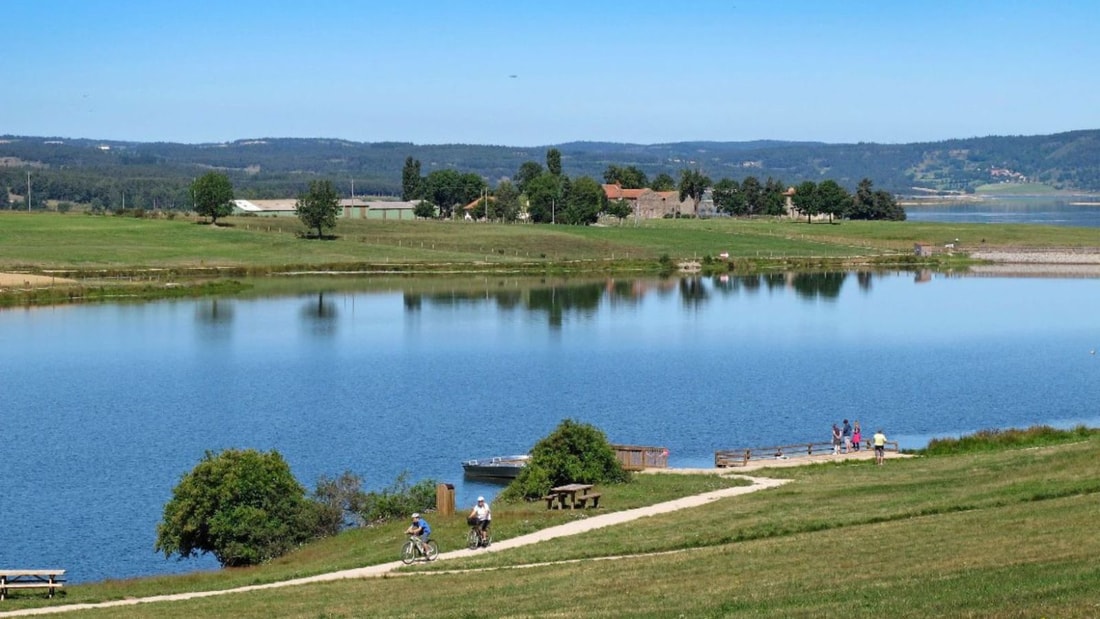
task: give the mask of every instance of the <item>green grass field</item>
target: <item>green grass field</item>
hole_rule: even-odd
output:
[[[938,243],[959,238],[961,250],[983,246],[1047,247],[1096,246],[1095,230],[1044,226],[891,222],[846,222],[834,224],[765,219],[656,220],[637,225],[585,227],[394,221],[339,221],[334,239],[321,241],[298,238],[303,225],[289,218],[228,218],[225,226],[213,227],[182,218],[171,220],[104,216],[9,213],[0,214],[0,270],[17,271],[71,270],[92,274],[98,270],[233,268],[258,272],[303,268],[338,269],[342,267],[413,270],[531,268],[565,267],[580,262],[580,271],[641,264],[651,265],[664,254],[677,261],[715,257],[726,251],[734,261],[764,261],[795,258],[818,259],[862,259],[911,253],[914,242]]]
[[[784,486],[568,538],[413,569],[411,576],[345,581],[78,613],[90,617],[498,617],[502,616],[759,617],[931,617],[1094,617],[1100,615],[1100,537],[1094,534],[1100,510],[1100,432],[1081,430],[988,448],[965,448],[949,455],[888,459],[884,467],[865,460],[754,472],[793,480]],[[21,597],[3,602],[6,610],[180,591],[221,588],[394,559],[401,537],[395,526],[349,532],[261,568],[193,576],[73,586],[65,598],[53,601]],[[602,489],[608,505],[618,507],[665,500],[681,486],[687,495],[718,481],[657,474],[623,487]],[[533,507],[497,504],[499,539],[541,526],[533,521],[571,516]],[[443,550],[456,545],[464,523],[440,521]]]

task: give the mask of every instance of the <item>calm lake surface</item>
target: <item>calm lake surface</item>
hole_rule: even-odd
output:
[[[831,423],[858,418],[867,433],[879,427],[905,447],[920,447],[930,438],[995,427],[1100,424],[1100,333],[1098,280],[945,276],[925,273],[834,273],[718,278],[546,282],[497,279],[429,284],[412,293],[399,282],[382,292],[339,291],[327,282],[306,295],[0,310],[0,350],[4,351],[0,449],[7,472],[0,482],[0,566],[63,567],[75,582],[215,568],[212,558],[179,562],[154,553],[155,528],[174,485],[209,451],[233,447],[280,450],[303,485],[349,470],[363,475],[368,490],[386,487],[401,473],[455,484],[460,506],[500,488],[462,479],[461,459],[525,452],[564,418],[595,424],[614,442],[669,447],[671,466],[709,466],[714,450],[827,440]]]
[[[954,223],[1021,223],[1079,227],[1100,227],[1100,203],[1100,197],[1089,197],[1057,198],[1029,196],[996,196],[980,202],[935,205],[905,206],[908,220]],[[1073,202],[1092,202],[1092,205],[1073,204]]]

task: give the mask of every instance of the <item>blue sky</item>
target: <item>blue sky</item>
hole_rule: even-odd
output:
[[[536,146],[578,140],[654,143],[693,140],[816,140],[830,142],[914,142],[988,135],[1025,135],[1100,128],[1100,2],[819,0],[648,1],[470,2],[209,1],[7,0],[2,3],[4,96],[0,99],[0,134],[151,141],[212,142],[265,137],[328,137],[370,142],[461,143]]]

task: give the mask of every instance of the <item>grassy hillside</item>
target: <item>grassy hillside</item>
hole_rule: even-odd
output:
[[[881,468],[866,460],[760,472],[794,480],[780,488],[717,501],[701,507],[644,519],[587,534],[459,561],[445,561],[411,571],[431,576],[346,581],[76,614],[91,617],[312,617],[415,616],[419,617],[580,616],[915,617],[944,616],[997,617],[1093,617],[1100,606],[1100,538],[1094,534],[1096,516],[1100,513],[1100,434],[1081,429],[1019,446],[971,449],[948,455],[889,459]],[[320,565],[343,565],[355,559],[332,559],[333,554],[361,554],[361,564],[393,559],[400,537],[393,529],[355,531],[288,558],[284,572],[312,573]],[[68,598],[53,604],[184,589],[229,586],[250,581],[246,573],[225,574],[71,588]],[[531,507],[496,505],[494,511],[505,515],[498,533],[505,536],[521,532],[545,509],[514,517]],[[636,500],[615,493],[637,490],[604,489],[609,505]],[[636,482],[659,488],[674,476],[661,475]],[[453,548],[460,522],[444,534]],[[10,608],[33,604],[18,598]],[[674,484],[699,483],[675,477]]]

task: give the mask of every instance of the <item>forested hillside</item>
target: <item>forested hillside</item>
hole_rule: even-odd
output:
[[[804,181],[834,180],[852,192],[862,177],[872,179],[878,188],[899,194],[912,193],[914,188],[967,191],[991,182],[1041,182],[1062,190],[1100,191],[1100,129],[1041,136],[986,137],[911,144],[836,144],[771,141],[735,142],[688,142],[648,145],[590,142],[578,142],[525,148],[487,145],[419,145],[393,142],[363,143],[332,139],[251,139],[219,144],[143,143],[48,137],[4,136],[0,139],[0,188],[7,188],[18,202],[25,193],[29,173],[33,206],[46,199],[115,208],[123,205],[144,208],[187,208],[187,187],[198,176],[214,168],[229,174],[238,197],[269,198],[293,196],[305,190],[310,180],[329,179],[344,194],[400,195],[402,164],[410,156],[422,162],[424,173],[448,168],[480,175],[491,185],[513,176],[525,161],[542,162],[548,147],[561,150],[563,171],[570,176],[587,175],[600,179],[609,165],[634,166],[652,178],[664,172],[676,178],[681,170],[699,168],[712,179],[774,178],[792,186]],[[0,189],[0,208],[4,207],[9,195]]]

